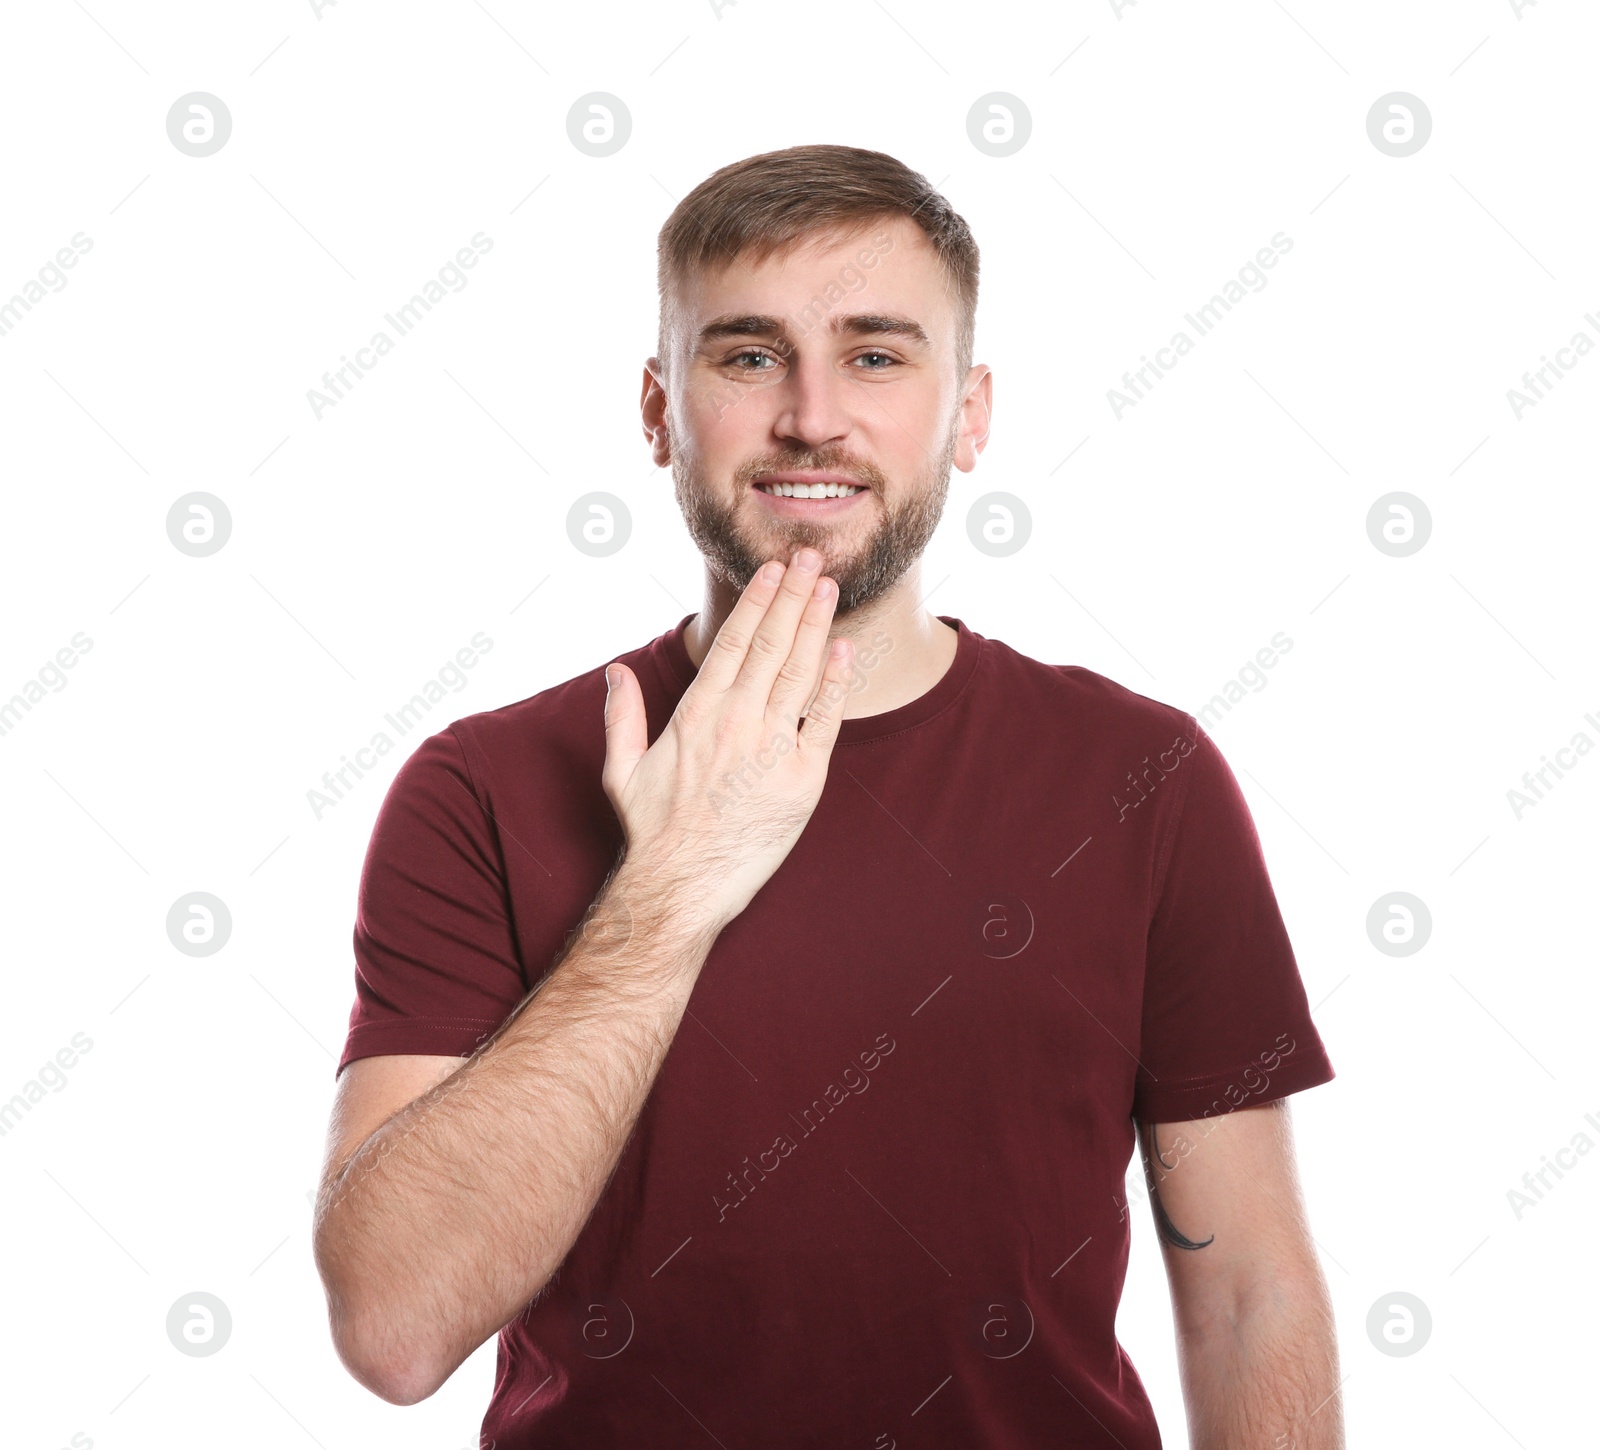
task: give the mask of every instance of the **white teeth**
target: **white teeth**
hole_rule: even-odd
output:
[[[848,497],[860,491],[859,487],[835,483],[794,484],[787,482],[762,483],[757,486],[766,493],[786,497],[809,498]]]

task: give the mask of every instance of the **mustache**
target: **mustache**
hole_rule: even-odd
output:
[[[778,453],[748,460],[735,471],[734,482],[747,488],[759,477],[767,474],[796,471],[837,473],[856,481],[881,493],[887,480],[883,471],[869,462],[835,454]]]
[[[896,498],[880,491],[882,517],[855,554],[830,562],[828,571],[840,586],[835,618],[866,607],[889,591],[922,554],[935,532],[948,492],[948,470],[934,472],[922,486]],[[738,524],[747,502],[739,488],[728,490],[700,476],[682,455],[673,456],[674,491],[688,529],[712,575],[740,592],[767,558],[766,552],[743,534]],[[826,527],[786,520],[778,532],[787,545],[810,544],[825,551],[829,544]],[[752,465],[756,472],[789,468],[817,467],[815,453],[805,463],[761,461]],[[835,456],[821,463],[821,468],[850,476],[849,467]],[[877,477],[877,470],[862,469],[853,476]],[[794,452],[774,456],[794,459]]]

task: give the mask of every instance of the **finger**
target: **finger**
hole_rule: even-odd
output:
[[[784,569],[782,561],[772,560],[757,571],[722,624],[689,688],[694,693],[721,694],[731,687],[738,675],[755,632],[772,601],[776,597]],[[773,570],[770,579],[765,573]]]
[[[771,692],[768,713],[796,728],[818,686],[828,653],[828,637],[838,596],[837,583],[824,575],[819,578],[803,611],[789,656],[779,671]]]
[[[755,707],[766,712],[776,679],[793,651],[796,631],[820,575],[822,556],[818,550],[803,548],[795,551],[776,594],[756,628],[732,689],[747,696]]]
[[[604,724],[606,739],[606,753],[602,773],[602,785],[608,796],[615,804],[647,749],[647,719],[641,688],[632,671],[625,665],[614,663],[607,667],[607,677],[617,682],[608,688],[604,706]]]
[[[816,696],[799,732],[798,749],[803,758],[808,754],[824,759],[830,756],[841,726],[854,665],[854,646],[848,638],[839,637],[829,650]]]

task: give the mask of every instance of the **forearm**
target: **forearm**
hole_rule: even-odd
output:
[[[1178,1326],[1179,1361],[1192,1450],[1345,1450],[1336,1334],[1331,1305],[1320,1270],[1312,1264],[1293,1274],[1268,1275],[1234,1315],[1218,1315],[1204,1322]]]
[[[609,1181],[673,1038],[715,932],[667,903],[659,890],[644,890],[625,864],[598,897],[576,941],[496,1035],[451,1076],[391,1118],[367,1139],[325,1191],[314,1240],[340,1345],[354,1372],[387,1397],[409,1402],[428,1396],[474,1349],[528,1305],[559,1267]]]

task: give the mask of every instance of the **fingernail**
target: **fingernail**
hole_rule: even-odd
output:
[[[616,677],[612,666],[608,666],[605,671],[605,677],[607,690],[608,697],[616,682]]]
[[[759,574],[763,582],[770,584],[775,584],[781,579],[783,572],[783,566],[776,561],[765,564]]]
[[[806,548],[797,552],[794,561],[797,567],[803,572],[813,572],[820,567],[821,555],[813,550]]]

